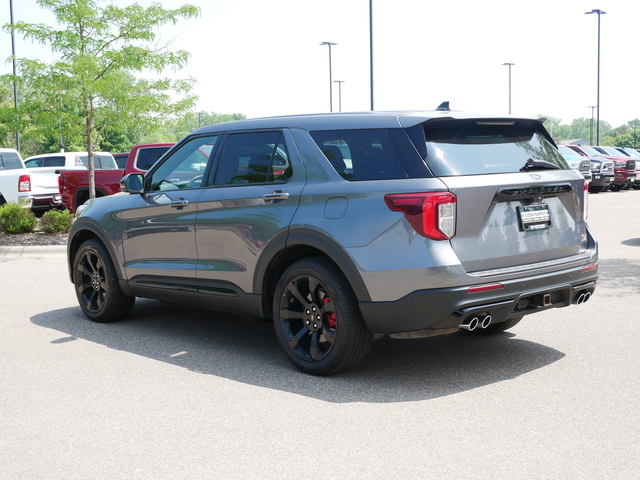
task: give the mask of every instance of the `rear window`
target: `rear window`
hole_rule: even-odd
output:
[[[424,136],[422,140],[426,143],[426,149],[421,145],[416,145],[419,151],[426,153],[425,161],[436,176],[474,175],[519,172],[531,159],[538,164],[548,162],[550,168],[570,169],[570,168],[555,146],[546,138],[543,128],[538,122],[531,121],[467,120],[449,120],[445,121],[427,122],[421,126]],[[411,136],[416,142],[416,135]]]
[[[408,178],[405,170],[387,130],[383,129],[368,129],[366,130],[355,130],[323,131],[311,132],[312,137],[336,171],[345,179],[353,181]]]
[[[167,146],[161,147],[154,147],[142,148],[138,150],[137,157],[135,163],[137,169],[144,170],[149,170],[164,154],[171,147]]]
[[[0,170],[6,170],[19,169],[23,167],[21,160],[18,154],[13,152],[2,152],[0,155]]]

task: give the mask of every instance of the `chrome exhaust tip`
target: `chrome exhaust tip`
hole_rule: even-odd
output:
[[[475,330],[478,326],[479,325],[479,321],[478,317],[473,317],[470,319],[465,320],[462,324],[461,324],[459,328],[464,330],[471,331]]]
[[[479,325],[480,328],[485,329],[491,324],[492,320],[492,316],[490,315],[486,315],[482,320]]]

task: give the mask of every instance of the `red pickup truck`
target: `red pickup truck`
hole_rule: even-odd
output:
[[[135,173],[144,173],[168,150],[176,143],[160,143],[156,144],[135,145],[129,153],[124,170],[95,170],[96,198],[121,192],[120,181],[126,174]],[[62,197],[62,206],[75,213],[77,207],[89,200],[89,170],[67,170],[61,171],[58,180],[59,191]]]

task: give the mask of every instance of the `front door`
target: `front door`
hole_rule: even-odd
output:
[[[174,290],[187,289],[196,289],[195,273],[197,262],[197,254],[195,234],[195,222],[198,210],[198,200],[205,187],[204,179],[210,168],[209,164],[218,136],[208,136],[191,138],[180,146],[168,157],[145,177],[145,190],[143,194],[129,196],[126,205],[121,211],[123,223],[123,245],[126,273],[133,287]]]

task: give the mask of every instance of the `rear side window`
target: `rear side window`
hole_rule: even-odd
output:
[[[97,154],[93,154],[94,162],[94,169],[105,169],[107,170],[112,169],[117,169],[117,165],[114,160],[112,156],[104,156]],[[76,165],[82,165],[88,169],[88,155],[80,155],[76,157]]]
[[[65,165],[65,157],[61,156],[55,156],[51,157],[46,157],[44,158],[43,167],[64,167]]]
[[[386,129],[367,129],[359,130],[322,131],[311,132],[311,136],[334,168],[344,179],[352,181],[407,178],[408,176]]]
[[[281,132],[277,131],[230,134],[220,161],[215,183],[217,185],[283,183],[289,180],[293,173],[290,164],[288,151]]]
[[[542,126],[537,121],[487,120],[447,120],[428,122],[415,128],[421,128],[424,135],[421,141],[426,142],[426,151],[423,145],[416,145],[417,150],[426,152],[425,160],[436,176],[472,175],[519,172],[532,160],[541,168],[551,168],[566,169],[570,168],[555,146],[548,140]],[[412,139],[417,142],[418,135],[412,134]]]

